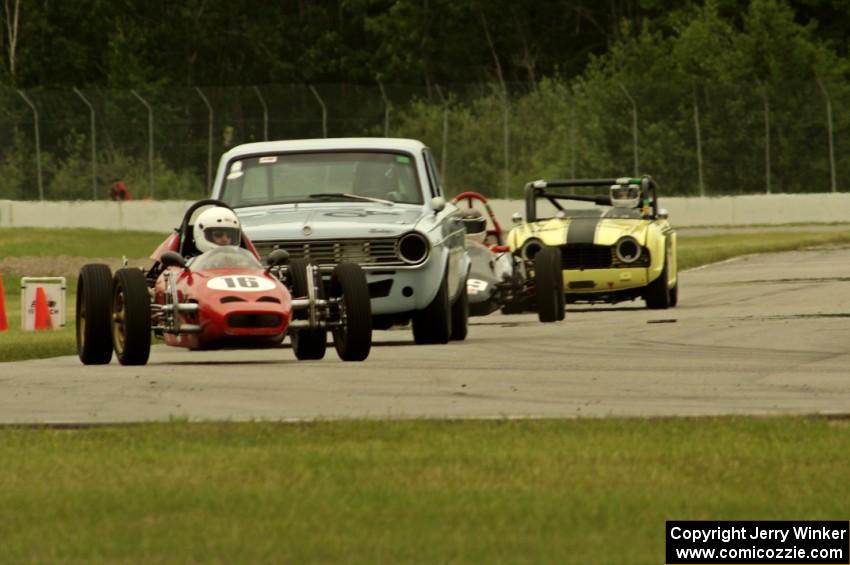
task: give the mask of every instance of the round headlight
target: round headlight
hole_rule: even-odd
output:
[[[533,261],[537,253],[543,249],[544,245],[541,240],[534,238],[530,238],[523,243],[520,252],[521,257],[528,261]]]
[[[398,252],[401,259],[408,264],[417,264],[423,262],[428,256],[430,246],[426,237],[418,232],[411,232],[401,237],[398,244]]]
[[[641,257],[642,249],[638,241],[629,235],[624,237],[620,238],[616,244],[615,250],[617,258],[623,263],[628,264],[634,263]]]

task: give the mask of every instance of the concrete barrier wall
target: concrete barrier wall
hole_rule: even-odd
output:
[[[716,226],[735,226],[759,224],[820,223],[850,223],[850,193],[827,193],[823,194],[786,194],[704,198],[661,198],[659,204],[670,212],[670,222],[677,227]],[[56,202],[34,202],[0,200],[0,227],[88,228],[168,232],[178,225],[190,201],[141,201],[119,202],[104,201]],[[524,203],[519,200],[490,200],[490,203],[505,229],[509,228],[511,215],[515,212],[524,213]]]

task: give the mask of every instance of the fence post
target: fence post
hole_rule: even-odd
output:
[[[257,86],[253,86],[254,91],[263,108],[263,123],[264,141],[268,141],[268,109],[265,101],[258,87]]]
[[[571,93],[568,97],[569,109],[569,116],[568,118],[570,126],[569,133],[570,155],[570,178],[575,180],[576,154],[576,129],[575,106],[575,100]]]
[[[638,145],[638,115],[636,102],[622,83],[618,83],[618,84],[626,97],[632,105],[632,114],[633,146],[634,174],[636,176],[640,175],[639,168]]]
[[[703,161],[701,141],[701,131],[699,115],[699,109],[697,97],[696,86],[694,85],[692,89],[693,95],[693,113],[695,129],[698,171],[698,182],[699,192],[701,197],[705,197],[703,169]]]
[[[16,90],[22,98],[32,110],[34,117],[35,146],[36,152],[37,178],[37,183],[39,195],[39,200],[44,200],[44,196],[42,176],[42,171],[40,149],[39,116],[35,106],[21,89]]]
[[[831,100],[828,92],[821,80],[817,77],[816,81],[822,92],[826,102],[827,118],[828,127],[829,147],[830,176],[831,184],[831,191],[836,193],[837,186],[835,166],[833,132],[833,121]]]
[[[448,131],[448,106],[439,84],[435,84],[436,89],[443,105],[442,120],[443,118],[442,129],[441,167],[440,173],[444,184],[446,183],[446,172]]]
[[[96,149],[96,132],[95,111],[92,104],[89,102],[78,88],[74,87],[73,90],[89,109],[90,113],[91,139],[91,154],[93,193],[93,200],[97,200],[97,172]]]
[[[387,96],[383,85],[381,81],[377,80],[385,107],[384,130],[384,137],[389,137],[389,127],[391,107],[391,103]]]
[[[212,169],[213,135],[214,113],[213,108],[209,101],[199,87],[195,87],[195,89],[204,102],[207,107],[209,116],[208,123],[208,155],[207,182],[208,190],[212,188]]]
[[[154,179],[153,166],[154,144],[154,124],[152,107],[135,90],[131,90],[131,92],[146,108],[148,112],[149,148],[149,153],[148,157],[149,165],[149,196],[152,200],[154,196]]]
[[[772,187],[771,184],[771,156],[770,117],[770,108],[766,88],[764,84],[758,81],[759,89],[762,95],[765,132],[765,172],[766,194],[771,194]]]
[[[308,85],[314,96],[320,105],[322,112],[322,125],[323,137],[326,138],[328,137],[327,132],[327,111],[326,106],[322,99],[313,85]]]
[[[509,199],[509,192],[511,179],[510,176],[510,147],[509,143],[510,139],[509,116],[509,106],[507,89],[502,88],[503,117],[504,156],[504,171],[505,193],[505,200]]]

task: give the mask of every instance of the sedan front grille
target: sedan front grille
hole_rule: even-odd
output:
[[[334,266],[342,262],[354,262],[364,266],[377,266],[394,267],[407,266],[398,253],[398,238],[386,238],[382,239],[352,239],[330,240],[291,240],[254,242],[255,246],[263,259],[275,249],[282,249],[287,251],[292,259],[307,259],[321,266]]]

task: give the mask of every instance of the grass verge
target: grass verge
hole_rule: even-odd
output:
[[[0,228],[0,257],[22,257],[26,256],[47,257],[63,255],[85,257],[147,257],[167,237],[167,233],[144,232],[117,230],[77,229],[9,228]]]
[[[74,430],[0,429],[0,505],[4,560],[15,562],[117,562],[174,563],[210,562],[353,563],[663,563],[665,519],[846,520],[850,489],[841,479],[850,464],[848,421],[807,418],[767,418],[640,419],[501,421],[349,421],[306,424],[190,424],[183,422]]]
[[[737,256],[756,253],[788,251],[809,248],[809,247],[850,244],[850,231],[797,232],[760,232],[725,234],[705,236],[678,236],[678,257],[679,269],[683,270],[728,259]]]

